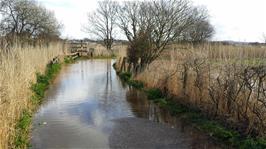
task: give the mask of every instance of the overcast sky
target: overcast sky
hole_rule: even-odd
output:
[[[264,32],[266,35],[266,0],[192,0],[195,5],[202,5],[206,7],[209,11],[211,23],[215,26],[216,33],[213,40],[224,40],[245,41],[249,42],[262,41],[262,36]],[[64,28],[62,32],[62,37],[73,38],[79,38],[90,37],[82,31],[82,27],[86,24],[87,13],[95,9],[97,2],[96,0],[38,0],[49,9],[53,11],[60,22],[64,24]]]

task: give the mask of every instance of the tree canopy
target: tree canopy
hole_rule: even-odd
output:
[[[1,15],[0,28],[0,32],[2,36],[14,36],[26,38],[26,37],[35,39],[38,38],[58,38],[60,35],[60,29],[62,26],[57,20],[55,17],[54,13],[48,10],[43,6],[36,1],[34,0],[1,0],[0,3],[0,11]]]

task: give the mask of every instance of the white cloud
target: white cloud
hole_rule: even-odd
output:
[[[266,0],[194,0],[196,4],[203,5],[207,6],[211,17],[211,23],[215,26],[216,32],[214,39],[219,40],[227,40],[248,41],[261,41],[262,35],[264,31],[266,34],[266,20],[265,16],[266,12]]]
[[[248,41],[261,41],[262,35],[264,33],[266,33],[266,17],[265,19],[266,11],[266,0],[193,0],[196,5],[204,5],[208,8],[211,18],[211,23],[215,26],[216,34],[213,40],[225,40]],[[95,9],[96,5],[96,0],[38,0],[43,4],[49,9],[54,11],[58,20],[62,22],[65,27],[63,33],[63,37],[82,38],[89,36],[81,31],[82,25],[86,24],[87,13]]]
[[[63,25],[64,23],[64,27],[62,35],[63,37],[74,38],[83,38],[89,36],[81,30],[83,25],[86,24],[87,20],[87,13],[94,9],[96,5],[96,1],[74,0],[38,0],[49,9],[53,11],[58,19]]]

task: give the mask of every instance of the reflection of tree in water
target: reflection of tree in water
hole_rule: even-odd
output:
[[[107,66],[106,64],[107,71],[106,69],[107,77],[106,75],[107,80],[106,87],[106,91],[109,92],[109,88],[110,86],[110,91],[112,91],[112,72],[111,63],[111,59],[107,59]]]
[[[112,74],[111,61],[112,60],[108,59],[106,61],[106,77],[105,92],[104,90],[105,94],[105,100],[109,99],[107,98],[110,97],[112,90]]]
[[[130,105],[133,112],[136,117],[144,118],[148,118],[149,116],[149,104],[147,99],[146,101],[145,95],[138,91],[134,89],[129,89],[126,94],[126,98],[129,103],[129,105]]]
[[[133,112],[136,117],[145,118],[150,120],[154,122],[157,122],[172,125],[179,125],[181,124],[177,124],[177,118],[173,116],[167,111],[161,108],[152,102],[148,100],[145,94],[145,93],[142,92],[135,89],[129,89],[127,92],[126,97],[128,102],[129,102]]]
[[[104,87],[103,90],[103,95],[102,102],[100,106],[100,108],[104,111],[105,111],[106,114],[111,114],[107,111],[109,111],[113,108],[111,108],[111,103],[113,99],[112,92],[112,74],[111,59],[107,59],[106,62],[106,75],[104,83],[106,83],[102,86]]]
[[[207,136],[203,135],[198,131],[193,128],[180,118],[173,116],[166,110],[163,109],[156,105],[151,101],[148,100],[144,93],[135,89],[129,89],[126,94],[127,101],[129,102],[133,112],[136,117],[148,119],[151,121],[160,123],[165,124],[172,127],[173,125],[179,131],[181,131],[176,133],[181,133],[185,135],[184,137],[186,137],[190,140],[189,143],[191,144],[191,148],[193,149],[204,148],[216,148],[215,144],[212,144],[212,141],[209,141],[209,139]],[[214,145],[215,147],[212,146]]]

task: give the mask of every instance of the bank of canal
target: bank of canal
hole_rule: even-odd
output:
[[[183,123],[177,118],[171,116],[167,112],[162,110],[146,99],[145,95],[141,92],[130,88],[121,82],[112,66],[113,61],[109,60],[82,60],[75,63],[64,66],[59,74],[56,78],[53,84],[51,84],[45,96],[44,102],[34,116],[31,140],[31,148],[37,149],[62,148],[167,148],[198,149],[218,149],[223,148],[207,136],[187,125]]]

